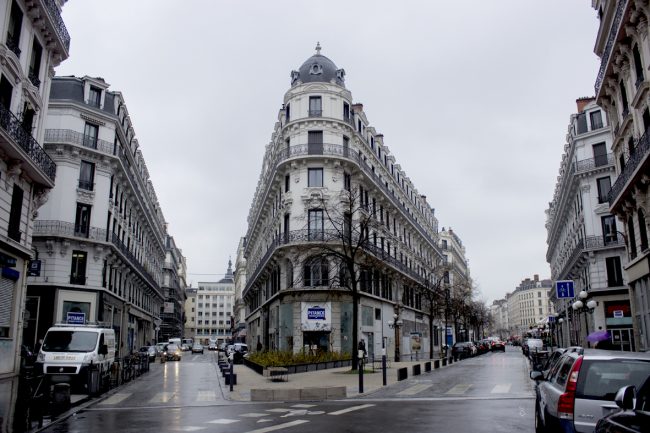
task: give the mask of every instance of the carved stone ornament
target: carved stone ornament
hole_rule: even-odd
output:
[[[6,162],[7,166],[5,189],[9,190],[9,189],[20,177],[22,173],[21,162],[20,160],[11,160]]]
[[[79,188],[77,188],[77,193],[78,201],[83,203],[92,205],[94,201],[95,193],[95,191],[91,191]]]
[[[36,187],[34,193],[32,201],[32,213],[31,217],[33,221],[38,215],[38,209],[47,201],[49,193],[50,193],[50,189]]]
[[[309,72],[311,76],[312,75],[321,75],[323,72],[322,65],[318,64],[319,63],[314,63],[310,68]]]
[[[65,257],[70,246],[70,242],[66,240],[65,240],[61,242],[60,251],[60,253],[62,257]]]
[[[95,244],[94,247],[94,253],[93,257],[94,261],[99,261],[99,260],[101,257],[101,255],[104,250],[104,246],[100,244]]]
[[[54,241],[50,239],[49,239],[45,241],[46,253],[49,255],[47,256],[52,256],[54,253]]]
[[[339,81],[344,81],[345,74],[345,70],[343,69],[338,69],[336,72],[337,79],[341,80]]]
[[[298,71],[292,70],[290,76],[291,74],[291,84],[293,84],[298,80],[300,75]]]

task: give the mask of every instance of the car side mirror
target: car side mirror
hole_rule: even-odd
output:
[[[635,386],[624,386],[619,389],[615,397],[615,402],[617,406],[624,410],[631,410],[635,408],[636,402],[636,390]]]
[[[538,381],[545,380],[544,377],[543,373],[540,371],[536,371],[536,370],[530,372],[530,378],[533,380]]]

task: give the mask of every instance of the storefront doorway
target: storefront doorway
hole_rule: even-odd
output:
[[[304,331],[303,334],[303,345],[305,352],[314,354],[320,352],[329,352],[329,343],[330,331]]]
[[[610,329],[609,331],[611,335],[611,340],[613,347],[613,349],[617,350],[628,351],[634,351],[635,348],[632,329]]]

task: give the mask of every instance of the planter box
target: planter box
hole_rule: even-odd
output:
[[[351,360],[344,360],[342,361],[331,361],[307,364],[300,364],[283,366],[288,369],[288,374],[300,373],[312,371],[351,366]],[[244,364],[259,374],[264,376],[265,367],[244,358]]]

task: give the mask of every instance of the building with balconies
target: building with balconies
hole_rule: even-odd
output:
[[[505,298],[493,301],[493,303],[490,307],[490,313],[492,318],[491,329],[491,335],[497,336],[505,342],[510,336],[510,329],[508,311],[508,306],[507,297],[511,294],[507,294]]]
[[[554,313],[553,306],[550,302],[549,298],[552,287],[552,281],[549,279],[540,280],[536,273],[532,279],[528,278],[521,281],[520,285],[511,293],[506,296],[508,313],[508,322],[511,335],[525,337],[527,333],[536,333],[539,324],[543,323],[546,318]]]
[[[24,326],[36,320],[25,312],[26,276],[33,255],[32,243],[33,219],[54,185],[57,166],[45,152],[42,146],[53,69],[68,57],[70,37],[61,17],[61,8],[66,0],[0,0],[0,111],[0,353],[0,413],[7,414],[0,417],[0,431],[11,431],[11,402],[16,396],[17,377],[21,363],[20,357]]]
[[[232,328],[232,334],[235,342],[246,342],[246,309],[242,294],[246,285],[246,260],[244,256],[246,241],[243,236],[238,244],[236,259],[235,263],[234,280],[235,289]]]
[[[648,229],[650,209],[649,175],[650,171],[650,30],[649,24],[650,8],[645,0],[592,0],[592,5],[598,12],[600,23],[594,50],[601,60],[595,85],[596,101],[607,112],[613,128],[611,149],[614,157],[617,176],[612,186],[609,197],[610,212],[618,218],[625,235],[628,260],[624,270],[629,286],[632,322],[634,326],[634,341],[638,350],[650,350],[650,251],[648,247]]]
[[[182,338],[184,335],[185,311],[186,291],[186,262],[181,250],[177,247],[173,237],[166,235],[165,238],[166,256],[163,266],[163,279],[161,288],[164,299],[163,306],[160,316],[160,321],[159,330],[157,334],[157,341],[162,342],[167,342],[171,338]]]
[[[466,250],[460,238],[452,229],[443,227],[439,233],[439,245],[442,255],[442,262],[445,267],[442,277],[445,290],[446,310],[453,306],[453,298],[471,300],[473,295],[469,265],[466,256]],[[445,311],[445,321],[447,329],[446,334],[446,344],[450,346],[456,341],[462,341],[475,340],[480,339],[476,336],[469,336],[469,331],[461,327],[459,320],[452,320],[451,316],[461,316],[458,314],[452,315],[450,311]],[[437,343],[437,336],[434,337]]]
[[[291,73],[291,86],[285,95],[270,142],[266,147],[260,177],[248,217],[248,227],[244,249],[246,282],[242,295],[246,306],[247,341],[250,346],[273,350],[353,352],[356,348],[355,335],[364,340],[369,356],[381,356],[383,340],[389,354],[413,355],[428,348],[429,333],[420,290],[434,265],[442,260],[438,239],[438,223],[432,208],[414,186],[394,157],[380,133],[370,125],[362,104],[353,102],[352,94],[345,86],[345,71],[321,54],[317,45],[317,52]],[[345,254],[346,245],[354,249],[355,261],[353,271],[358,283],[353,295],[350,268],[334,255]],[[357,330],[353,330],[353,299],[359,298]]]
[[[184,331],[183,335],[187,338],[193,338],[196,334],[196,307],[197,287],[187,287],[185,293],[184,315],[185,317],[184,327]]]
[[[67,321],[70,313],[82,313],[86,322],[104,322],[115,329],[121,355],[155,340],[155,328],[159,326],[164,297],[161,287],[167,247],[165,222],[122,94],[109,90],[109,85],[102,78],[82,77],[57,77],[53,79],[44,142],[45,151],[57,164],[57,181],[48,201],[40,210],[34,225],[33,249],[41,262],[40,275],[28,278],[27,308],[30,316],[37,319],[25,329],[26,343],[31,344],[44,336],[48,327],[54,323]]]
[[[608,195],[615,176],[615,159],[611,151],[611,134],[607,116],[592,98],[577,99],[577,113],[571,116],[567,137],[553,199],[547,211],[547,259],[551,268],[551,277],[554,281],[563,280],[574,280],[575,295],[584,290],[597,305],[592,311],[574,310],[573,305],[578,299],[557,299],[555,291],[551,296],[554,307],[563,319],[564,335],[573,344],[587,345],[586,336],[595,330],[609,330],[616,342],[626,341],[628,351],[632,338],[632,320],[628,292],[622,269],[627,261],[624,238],[615,217],[609,210]],[[624,317],[614,319],[613,311],[625,311]]]
[[[216,282],[199,282],[196,294],[195,309],[195,320],[196,328],[195,335],[186,335],[187,338],[194,338],[201,341],[215,341],[219,344],[232,341],[232,319],[235,300],[235,288],[234,275],[232,269],[232,263],[229,259],[226,275],[222,279]]]

